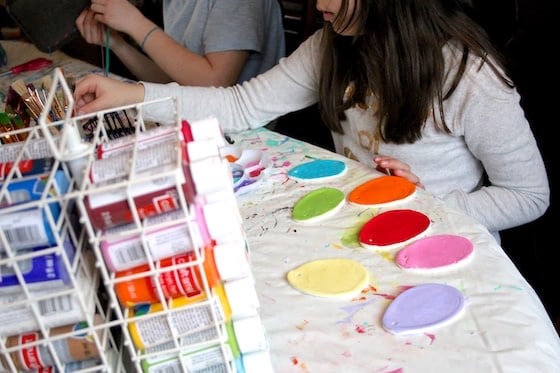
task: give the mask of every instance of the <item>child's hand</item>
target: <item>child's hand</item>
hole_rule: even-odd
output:
[[[373,160],[377,170],[385,174],[403,177],[422,189],[425,189],[418,176],[411,172],[410,166],[408,164],[389,156],[376,155]]]
[[[85,77],[77,81],[74,92],[74,97],[76,105],[75,110],[78,115],[106,109],[138,103],[143,101],[144,97],[144,85],[129,83],[93,74],[90,74]]]

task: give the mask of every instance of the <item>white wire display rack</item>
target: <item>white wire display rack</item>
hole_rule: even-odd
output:
[[[208,277],[207,248],[210,243],[201,215],[201,197],[188,174],[189,162],[184,152],[184,124],[179,120],[176,99],[170,98],[72,117],[73,101],[71,91],[58,68],[38,125],[8,133],[26,140],[0,146],[0,163],[11,162],[17,166],[22,160],[49,159],[53,165],[39,178],[45,189],[37,198],[17,201],[12,187],[26,177],[15,165],[2,179],[0,221],[0,270],[13,272],[18,284],[5,291],[0,286],[0,358],[5,370],[12,372],[36,370],[49,363],[53,372],[79,371],[84,372],[235,372],[239,352],[233,342],[230,320],[231,312],[223,297]],[[190,256],[166,265],[153,241],[152,231],[176,232],[177,226],[188,239],[179,253]],[[56,262],[63,278],[47,287],[43,282],[31,283],[26,276],[33,258],[48,256]],[[134,249],[121,258],[121,265],[133,257],[145,266],[142,271],[115,270],[114,264],[107,261],[106,243],[126,241],[134,236]],[[174,124],[161,124],[144,120],[143,109],[149,104],[168,105],[174,114]],[[162,155],[146,151],[149,141],[164,143],[173,148],[171,159],[165,154],[165,162],[154,167],[153,157]],[[37,229],[48,232],[48,239],[39,250],[17,243]],[[151,285],[150,304],[130,303],[135,291],[130,285],[139,282]],[[189,291],[176,276],[191,276],[200,293],[195,300],[188,299]],[[49,120],[50,105],[59,104],[64,101],[66,117],[58,122]],[[32,211],[40,222],[31,227],[13,225],[13,218],[23,219]],[[73,350],[72,341],[87,339],[87,351]],[[100,150],[115,149],[115,157],[100,161]],[[142,197],[148,194],[158,195],[148,205],[144,207]],[[211,198],[228,198],[228,193],[222,191]],[[61,333],[60,328],[78,323],[81,328],[67,328]],[[33,334],[34,340],[13,337]]]

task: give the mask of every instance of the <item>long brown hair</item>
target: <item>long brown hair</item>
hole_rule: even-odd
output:
[[[413,143],[421,137],[422,127],[429,115],[438,116],[441,130],[450,132],[443,115],[443,101],[452,95],[465,71],[469,54],[479,56],[481,64],[488,63],[504,84],[513,87],[511,80],[507,77],[502,57],[489,39],[486,33],[472,17],[472,9],[466,0],[357,0],[353,14],[349,14],[351,20],[357,22],[359,31],[357,36],[347,37],[336,34],[330,22],[325,22],[323,28],[321,78],[319,96],[319,107],[323,121],[332,131],[344,133],[341,121],[345,119],[344,110],[356,105],[365,106],[367,96],[372,94],[377,98],[376,114],[382,126],[381,137],[385,142],[402,143]],[[452,84],[444,91],[443,85],[447,72],[442,49],[451,40],[462,49],[462,57],[458,66],[453,67]],[[341,20],[349,10],[349,2],[355,0],[342,0],[341,11],[334,23],[337,29],[347,27]],[[352,83],[354,90],[352,97],[343,102],[345,89]],[[437,101],[438,112],[433,108]]]

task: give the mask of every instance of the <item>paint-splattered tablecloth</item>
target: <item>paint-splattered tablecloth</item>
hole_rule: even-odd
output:
[[[363,208],[347,203],[336,215],[313,224],[297,223],[291,219],[292,208],[298,199],[320,186],[330,186],[348,193],[356,186],[381,174],[358,163],[312,145],[264,129],[232,135],[239,147],[264,151],[271,160],[271,168],[258,187],[238,198],[250,251],[252,267],[261,304],[261,317],[268,335],[273,363],[278,373],[299,372],[560,372],[560,341],[544,308],[534,290],[522,276],[500,246],[483,226],[460,212],[449,210],[443,203],[420,189],[414,199],[392,207],[418,210],[429,216],[432,223],[429,234],[448,233],[466,237],[474,243],[474,256],[465,265],[439,273],[409,273],[395,265],[394,256],[398,249],[383,252],[364,249],[358,244],[358,231],[367,220],[384,210]],[[423,283],[440,283],[454,286],[464,295],[466,305],[460,317],[452,323],[427,332],[406,336],[393,335],[383,329],[381,321],[384,312],[392,300],[404,289]],[[357,299],[342,301],[306,295],[291,287],[286,278],[287,272],[308,261],[331,257],[353,258],[368,268],[371,274],[371,285]],[[286,176],[289,168],[312,159],[339,159],[345,161],[349,169],[344,176],[318,184],[291,180]]]

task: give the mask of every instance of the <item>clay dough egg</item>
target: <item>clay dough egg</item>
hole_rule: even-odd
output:
[[[335,188],[324,187],[315,190],[308,193],[298,200],[294,206],[292,213],[292,218],[298,222],[305,222],[307,223],[319,221],[335,214],[344,204],[345,200],[345,196],[343,192]]]
[[[296,289],[304,293],[320,297],[343,299],[351,299],[359,295],[363,289],[367,287],[370,279],[369,273],[365,267],[357,261],[346,258],[328,258],[308,262],[288,272],[287,279],[290,285]]]
[[[344,175],[348,169],[344,162],[337,160],[328,160],[318,159],[309,162],[303,163],[292,168],[288,172],[288,176],[294,180],[320,182],[324,181]]]

